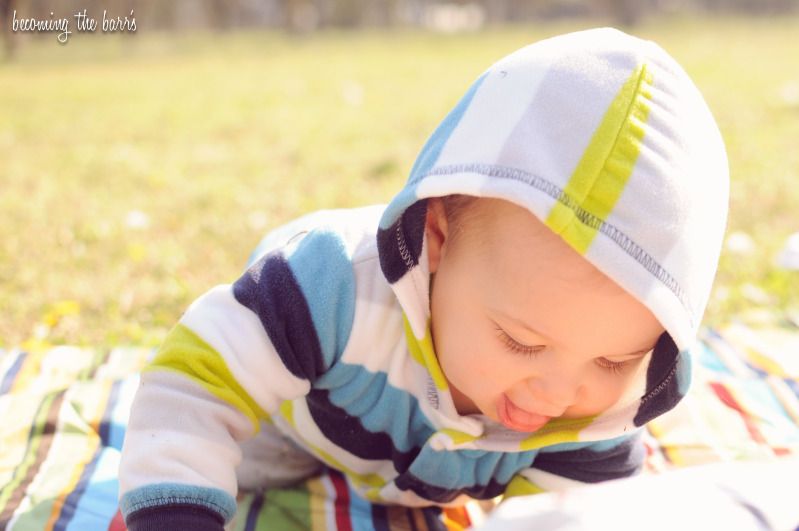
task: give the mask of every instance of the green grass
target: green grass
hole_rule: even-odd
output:
[[[309,210],[386,202],[403,183],[424,140],[473,80],[497,58],[536,39],[597,24],[575,22],[484,30],[478,33],[447,36],[414,31],[349,33],[328,32],[301,39],[266,33],[162,35],[144,31],[132,36],[73,35],[67,45],[59,45],[54,37],[22,43],[17,60],[0,66],[0,345],[157,343],[191,301],[214,284],[235,280],[253,246],[266,230]],[[799,274],[775,270],[771,261],[788,234],[799,229],[799,149],[799,105],[789,94],[799,88],[799,19],[757,20],[703,18],[650,21],[634,32],[657,40],[685,66],[707,98],[727,142],[732,171],[730,230],[745,231],[756,241],[756,252],[743,256],[725,253],[706,321],[715,324],[752,305],[749,285],[759,286],[770,298],[766,305],[782,309],[799,300]],[[135,227],[136,212],[145,213],[148,224]]]

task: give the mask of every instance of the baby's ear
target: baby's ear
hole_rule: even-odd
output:
[[[446,240],[448,232],[448,226],[445,208],[441,198],[436,197],[428,199],[426,216],[425,231],[427,242],[428,260],[430,273],[435,273],[441,260],[442,250]]]

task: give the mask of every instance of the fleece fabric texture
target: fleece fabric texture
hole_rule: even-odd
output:
[[[727,159],[719,131],[701,95],[680,66],[658,46],[611,29],[597,29],[546,39],[510,54],[481,74],[424,145],[404,187],[388,205],[313,213],[272,232],[257,251],[248,270],[231,285],[216,286],[190,306],[145,371],[134,402],[120,466],[121,507],[132,530],[150,519],[196,507],[191,518],[212,512],[229,522],[237,489],[235,470],[241,455],[238,443],[255,435],[261,422],[270,422],[310,454],[345,474],[352,488],[369,501],[413,506],[459,504],[468,498],[537,492],[632,475],[644,458],[638,438],[640,426],[675,406],[690,384],[690,353],[714,277],[726,220],[728,189]],[[513,432],[479,415],[459,416],[436,357],[430,333],[429,276],[424,228],[427,198],[457,193],[504,199],[528,209],[574,249],[648,307],[666,328],[631,391],[601,415],[579,419],[555,419],[534,433]]]

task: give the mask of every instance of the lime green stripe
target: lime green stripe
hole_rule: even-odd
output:
[[[473,435],[452,429],[442,429],[438,432],[445,434],[450,437],[453,443],[457,445],[464,443],[475,441],[479,438]]]
[[[434,348],[430,331],[430,323],[429,318],[427,324],[424,338],[420,339],[415,337],[407,317],[403,314],[403,320],[405,329],[407,345],[413,359],[426,368],[430,374],[437,388],[441,390],[447,390],[448,386],[447,381],[438,363]]]
[[[264,501],[258,516],[254,529],[261,529],[266,530],[270,529],[292,531],[302,531],[312,529],[311,514],[311,502],[310,498],[312,494],[308,492],[304,483],[294,488],[268,489],[264,494]]]
[[[178,323],[170,332],[153,360],[143,371],[163,370],[164,369],[180,373],[196,382],[213,395],[247,416],[253,424],[256,433],[259,428],[259,419],[268,419],[268,415],[249,395],[234,378],[221,355],[186,326]]]
[[[640,65],[625,83],[611,104],[561,195],[545,222],[554,232],[561,235],[574,249],[583,254],[587,251],[600,227],[583,224],[577,217],[575,209],[580,208],[602,221],[606,219],[621,195],[637,161],[644,135],[644,125],[648,120],[651,95],[652,76],[645,65]]]
[[[346,467],[331,455],[323,450],[305,441],[315,454],[320,459],[330,466],[344,473],[357,484],[360,486],[365,486],[374,487],[378,489],[382,488],[388,482],[383,478],[376,474],[359,474]],[[297,427],[294,419],[293,410],[294,405],[292,401],[285,401],[279,407],[280,413],[287,422],[297,431]]]
[[[503,500],[512,497],[544,493],[546,490],[533,483],[522,475],[516,474],[506,488],[504,493]]]
[[[598,416],[591,416],[575,419],[566,419],[560,418],[551,420],[541,428],[525,439],[520,444],[520,450],[525,451],[562,443],[579,441],[579,435],[582,430],[591,425]]]

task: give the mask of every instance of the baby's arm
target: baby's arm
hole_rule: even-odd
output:
[[[614,439],[589,443],[570,443],[542,449],[533,462],[532,467],[524,470],[515,476],[504,493],[506,497],[561,490],[587,483],[593,483],[635,475],[641,470],[645,456],[645,451],[639,429],[630,435]]]
[[[120,466],[120,506],[129,529],[177,529],[218,530],[235,514],[237,489],[235,469],[241,457],[238,442],[255,434],[260,420],[275,412],[282,402],[306,395],[314,381],[330,366],[347,341],[352,318],[354,294],[351,267],[340,242],[333,233],[312,233],[290,248],[284,248],[263,257],[233,284],[215,287],[192,304],[144,372],[133,404]],[[314,320],[327,323],[318,329]]]

